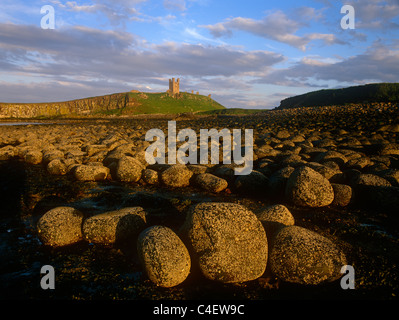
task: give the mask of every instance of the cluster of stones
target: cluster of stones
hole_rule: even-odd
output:
[[[117,180],[123,182],[162,186],[173,188],[196,187],[212,193],[218,193],[227,190],[247,195],[253,195],[275,199],[279,197],[296,205],[310,207],[321,207],[330,205],[347,206],[354,197],[393,209],[399,208],[398,200],[399,190],[399,146],[388,138],[398,130],[397,126],[387,127],[369,137],[359,136],[340,130],[333,134],[329,132],[317,132],[304,129],[302,133],[293,134],[283,129],[273,133],[267,130],[255,133],[254,158],[254,166],[251,174],[244,176],[234,176],[234,165],[228,164],[211,165],[182,164],[170,165],[148,165],[145,159],[145,151],[151,143],[144,139],[145,131],[142,127],[130,128],[119,128],[119,132],[110,132],[105,125],[94,125],[86,127],[77,126],[64,133],[64,126],[31,127],[20,130],[20,136],[2,134],[1,140],[0,160],[4,160],[19,157],[32,164],[43,164],[49,173],[55,175],[69,174],[79,181]]]
[[[148,278],[158,286],[167,287],[177,286],[185,281],[192,270],[200,269],[202,275],[208,279],[224,283],[234,283],[255,280],[265,273],[267,265],[276,277],[289,282],[314,285],[339,279],[341,267],[347,264],[345,255],[333,241],[312,231],[295,225],[294,217],[284,205],[275,205],[264,208],[255,213],[240,204],[219,202],[204,202],[191,206],[188,210],[184,224],[178,231],[165,226],[147,224],[147,214],[142,207],[125,208],[88,217],[73,207],[57,207],[45,213],[39,220],[37,226],[38,235],[43,244],[55,247],[65,246],[84,240],[97,245],[111,245],[123,242],[130,245],[132,250],[137,249],[139,259]]]

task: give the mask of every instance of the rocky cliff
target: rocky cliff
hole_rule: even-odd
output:
[[[392,103],[396,104],[399,103],[399,83],[377,83],[373,84],[369,84],[360,86],[356,86],[339,89],[320,90],[288,98],[281,101],[280,106],[276,109],[284,109],[304,107],[310,107],[325,106],[354,104],[375,103]]]
[[[129,99],[129,93],[117,93],[115,94],[62,102],[46,103],[29,103],[25,104],[11,103],[0,103],[0,118],[33,118],[42,116],[46,117],[68,115],[85,115],[103,111],[108,111],[121,109],[127,107],[129,104],[134,102]]]
[[[0,118],[27,118],[48,117],[69,116],[67,117],[119,115],[156,114],[175,114],[223,109],[224,107],[209,97],[197,94],[191,94],[183,92],[173,97],[166,93],[145,93],[136,91],[121,93],[62,102],[46,103],[29,103],[25,104],[11,103],[0,103]]]

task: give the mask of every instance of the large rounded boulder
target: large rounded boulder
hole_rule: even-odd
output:
[[[129,207],[96,215],[95,215],[85,220],[83,226],[83,234],[85,239],[91,243],[94,243],[104,245],[109,245],[122,242],[129,239],[137,235],[145,227],[146,221],[146,213],[142,207]]]
[[[261,276],[266,269],[268,249],[266,233],[261,223],[253,212],[241,205],[232,203],[201,203],[190,208],[183,227],[183,231],[189,243],[201,271],[206,278],[226,283],[241,282],[253,280]]]
[[[311,285],[315,285],[336,280],[341,277],[340,269],[347,264],[345,255],[331,240],[308,229],[297,226],[288,226],[281,229],[277,234],[274,239],[269,258],[271,270],[275,275],[284,281],[301,284]]]
[[[288,179],[285,192],[286,192],[286,197],[296,205],[306,207],[321,207],[330,205],[334,199],[334,191],[330,182],[324,176],[312,169],[306,166],[302,166],[294,170]]]
[[[59,247],[73,244],[83,239],[82,235],[83,213],[76,209],[71,207],[56,207],[46,212],[39,220],[37,226],[37,230],[39,238],[44,245],[48,245],[54,247]]]
[[[138,238],[137,245],[138,255],[147,275],[152,282],[162,287],[173,287],[179,285],[186,279],[190,272],[191,266],[191,261],[189,253],[186,247],[182,241],[173,230],[164,226],[152,226],[141,232]]]

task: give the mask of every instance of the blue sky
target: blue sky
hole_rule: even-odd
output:
[[[181,77],[181,90],[198,92],[212,97],[227,107],[256,108],[272,108],[279,105],[280,100],[293,95],[326,88],[336,88],[375,82],[399,82],[399,0],[331,1],[327,0],[297,1],[158,0],[31,0],[2,0],[0,4],[0,102],[43,102],[60,101],[134,90],[161,92],[167,90],[169,77]],[[355,8],[355,29],[341,29],[341,19],[346,15],[341,13],[341,7],[347,3]],[[45,4],[54,7],[55,29],[41,29],[43,15],[40,10]]]

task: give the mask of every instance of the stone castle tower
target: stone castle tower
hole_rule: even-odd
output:
[[[175,78],[171,78],[173,79],[169,79],[169,89],[168,91],[171,96],[174,96],[179,94],[180,93],[180,89],[179,87],[180,83],[180,79],[178,78],[175,82]]]

